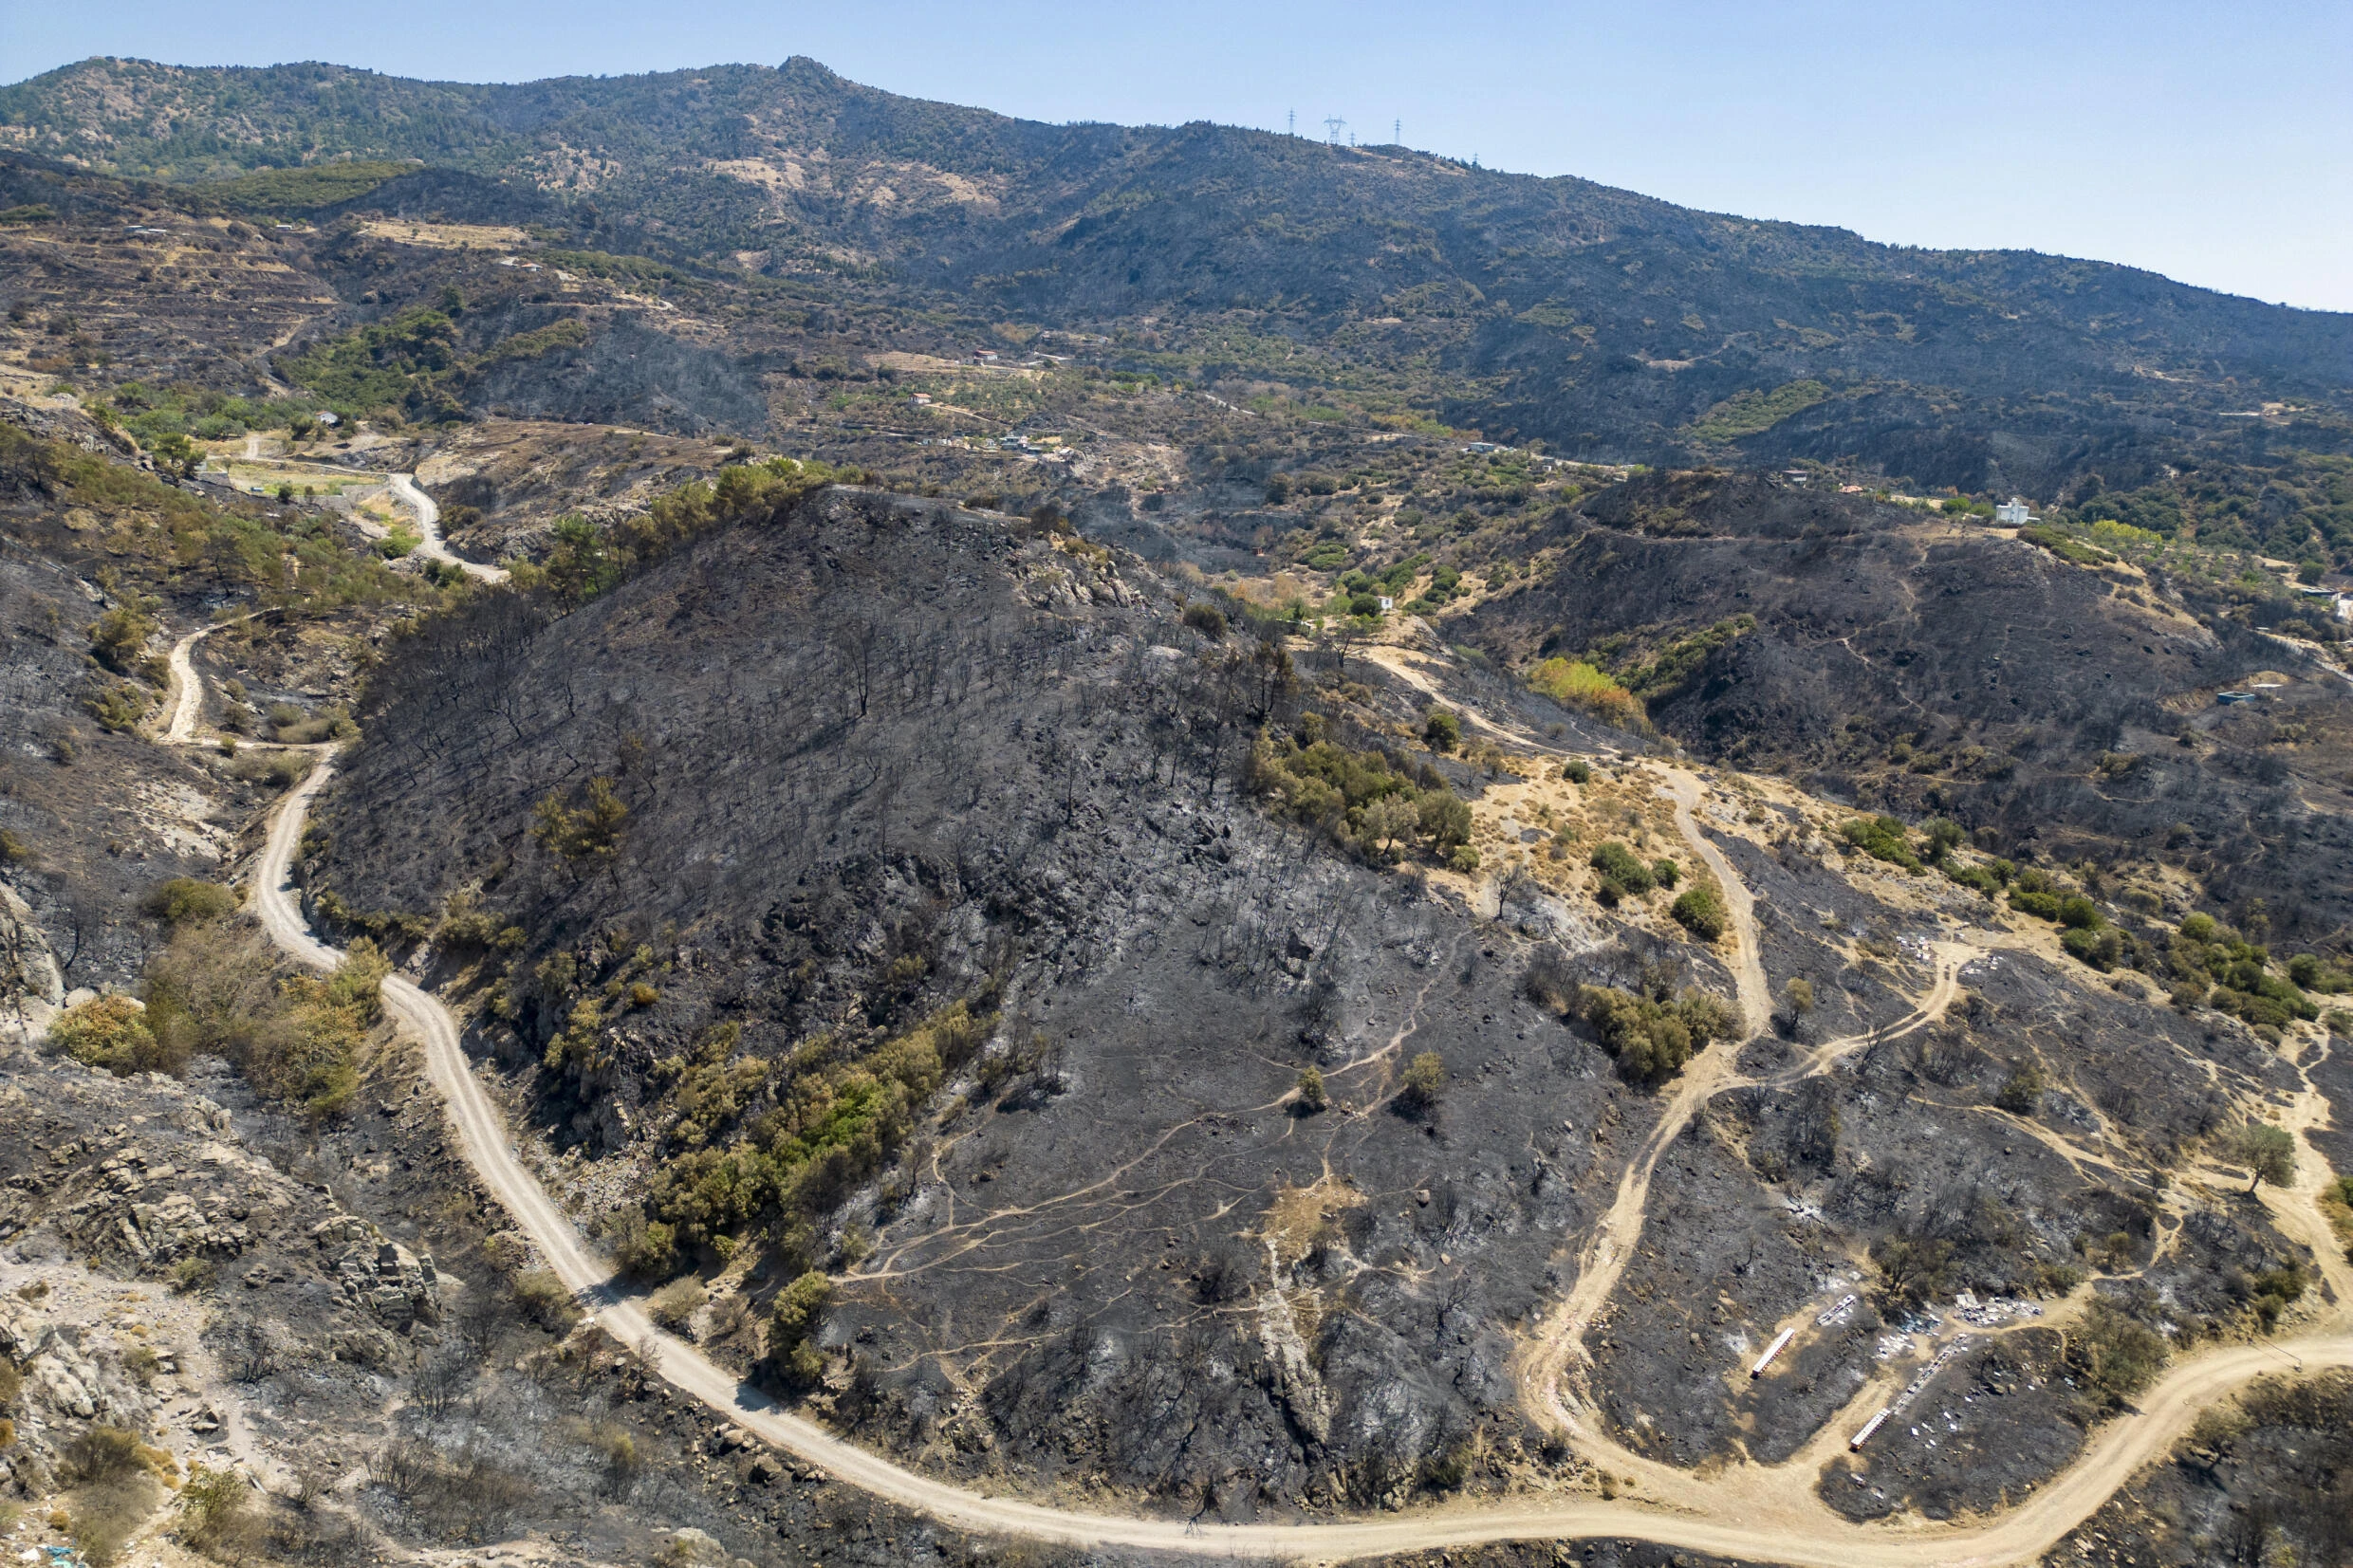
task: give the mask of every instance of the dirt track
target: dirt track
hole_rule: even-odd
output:
[[[2030,1562],[2088,1516],[2140,1467],[2163,1453],[2201,1409],[2258,1375],[2289,1368],[2353,1367],[2353,1338],[2342,1326],[2300,1339],[2220,1350],[2179,1364],[2148,1392],[2137,1411],[2105,1427],[2072,1466],[2001,1520],[1967,1527],[1855,1524],[1834,1515],[1813,1496],[1811,1467],[1748,1467],[1708,1480],[1658,1467],[1673,1506],[1587,1497],[1462,1503],[1427,1511],[1306,1523],[1201,1527],[1184,1521],[1097,1514],[981,1495],[900,1467],[788,1411],[652,1324],[514,1155],[502,1116],[471,1073],[456,1020],[438,1000],[397,974],[384,985],[387,1008],[419,1039],[470,1164],[569,1287],[579,1293],[609,1333],[640,1350],[672,1385],[783,1449],[866,1491],[959,1528],[1081,1546],[1126,1547],[1195,1556],[1334,1559],[1510,1540],[1610,1537],[1813,1568],[1926,1568]],[[330,968],[341,955],[313,936],[284,882],[312,799],[333,774],[327,759],[277,807],[253,880],[252,907],[273,940],[304,964]],[[1763,1024],[1766,1001],[1751,923],[1741,918],[1740,993],[1752,1028]],[[1678,791],[1677,821],[1723,884],[1737,917],[1749,913],[1747,892],[1691,823]],[[2310,1207],[2310,1180],[2275,1201]],[[1630,1173],[1617,1208],[1647,1189]],[[1733,1052],[1719,1051],[1715,1072],[1728,1074]]]
[[[476,580],[488,582],[504,582],[510,575],[504,568],[465,561],[448,549],[438,529],[439,514],[437,506],[415,484],[413,473],[397,472],[389,475],[387,481],[388,489],[416,513],[420,540],[416,553],[444,563],[457,566]]]

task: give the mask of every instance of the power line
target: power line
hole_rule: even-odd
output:
[[[1295,138],[1296,132],[1295,122],[1296,119],[1296,109],[1287,110],[1287,135]]]
[[[1347,123],[1344,119],[1335,116],[1330,116],[1324,120],[1327,133],[1327,145],[1338,146],[1340,142],[1340,132]]]

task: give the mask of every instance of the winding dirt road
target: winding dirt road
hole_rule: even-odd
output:
[[[2353,1366],[2353,1338],[2338,1321],[2325,1334],[2214,1352],[2179,1364],[2147,1393],[2138,1411],[2104,1428],[2074,1464],[2001,1520],[1972,1526],[1855,1524],[1833,1514],[1812,1495],[1812,1476],[1789,1467],[1751,1468],[1726,1484],[1684,1476],[1670,1507],[1587,1496],[1464,1503],[1399,1515],[1340,1518],[1330,1522],[1224,1526],[1063,1509],[966,1489],[905,1469],[788,1411],[652,1323],[514,1154],[502,1115],[472,1073],[455,1018],[438,1000],[398,974],[383,987],[387,1009],[423,1043],[430,1078],[444,1098],[465,1158],[568,1287],[579,1293],[609,1334],[639,1350],[665,1381],[772,1445],[856,1487],[959,1529],[1085,1547],[1126,1547],[1190,1556],[1331,1560],[1512,1540],[1612,1537],[1806,1568],[1943,1568],[2029,1563],[2087,1517],[2140,1467],[2162,1454],[2204,1407],[2266,1372]],[[311,802],[334,774],[331,755],[277,806],[252,881],[251,906],[273,941],[303,964],[330,968],[343,956],[311,932],[285,882]],[[1716,873],[1737,915],[1749,913],[1746,891],[1695,828],[1687,835]],[[1753,1026],[1764,1023],[1763,969],[1740,976],[1741,1000]],[[1753,958],[1753,928],[1743,923],[1743,945]],[[2303,1187],[2274,1201],[2303,1199]],[[1709,1053],[1728,1065],[1733,1051]]]
[[[472,578],[485,582],[502,582],[508,580],[510,573],[503,568],[467,561],[449,550],[439,531],[438,506],[415,484],[413,473],[398,472],[388,474],[387,489],[415,512],[421,542],[415,552],[435,561],[459,567]]]

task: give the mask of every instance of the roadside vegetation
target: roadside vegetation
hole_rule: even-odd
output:
[[[153,1071],[177,1076],[196,1054],[220,1056],[233,1062],[264,1096],[315,1117],[340,1113],[356,1090],[368,1032],[382,1017],[378,987],[391,968],[370,940],[357,937],[340,968],[326,978],[288,968],[255,926],[234,916],[235,895],[215,884],[178,877],[160,886],[151,906],[172,930],[169,943],[148,964],[137,997],[107,994],[70,1009],[51,1025],[50,1046],[83,1062],[120,1075]]]

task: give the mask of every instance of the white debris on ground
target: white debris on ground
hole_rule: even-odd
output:
[[[1971,1292],[1963,1291],[1956,1300],[1954,1315],[1963,1322],[1978,1327],[1994,1327],[2010,1321],[2034,1319],[2043,1316],[2039,1303],[2015,1298],[1998,1297],[1980,1303]]]

